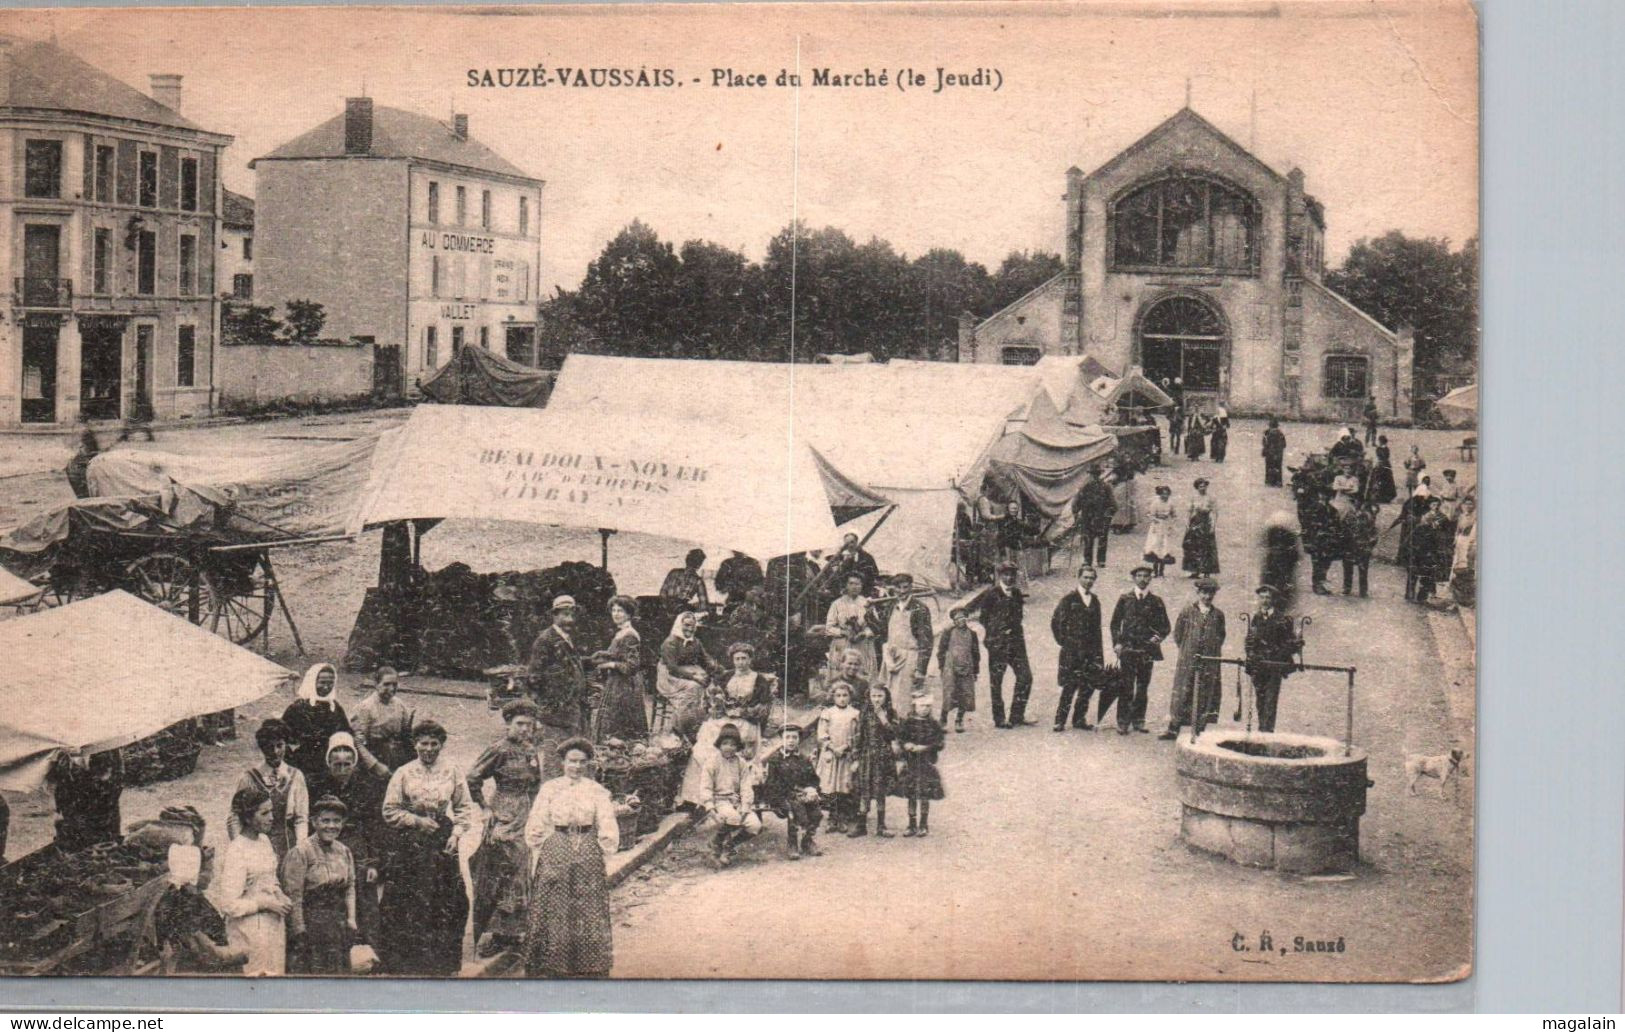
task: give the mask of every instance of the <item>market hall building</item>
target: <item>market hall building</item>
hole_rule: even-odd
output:
[[[253,303],[272,306],[280,319],[288,300],[319,301],[327,314],[322,336],[340,345],[357,345],[372,383],[350,382],[349,387],[387,392],[427,379],[465,345],[477,345],[527,365],[536,365],[536,323],[542,181],[529,176],[470,135],[466,114],[447,121],[376,104],[369,98],[349,98],[341,114],[249,163],[256,173]],[[236,348],[228,348],[225,390],[242,393],[247,377],[272,373],[240,359]],[[332,362],[339,382],[355,373],[340,356]],[[357,393],[328,382],[331,393]]]
[[[1027,365],[1046,355],[1091,355],[1118,374],[1135,365],[1157,383],[1181,379],[1188,401],[1210,406],[1223,401],[1231,412],[1353,420],[1373,394],[1385,419],[1410,420],[1413,346],[1410,333],[1384,327],[1323,284],[1325,212],[1307,192],[1300,168],[1280,175],[1189,108],[1185,108],[1087,176],[1075,166],[1067,171],[1065,271],[984,321],[961,318],[959,361]]]
[[[221,228],[218,168],[230,136],[206,131],[181,115],[181,75],[152,75],[150,97],[49,43],[0,38],[0,161],[0,286],[10,300],[0,311],[0,425],[59,424],[150,415],[167,420],[211,412],[217,318],[215,257]]]

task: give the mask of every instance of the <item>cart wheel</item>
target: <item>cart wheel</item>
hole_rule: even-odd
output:
[[[209,610],[203,595],[204,585],[195,564],[184,556],[168,552],[159,552],[135,558],[125,568],[126,588],[137,597],[194,623],[202,623]]]
[[[55,575],[44,585],[41,594],[34,600],[32,611],[39,611],[63,606],[75,601],[90,597],[97,592],[91,588],[88,579],[81,573],[76,572],[68,574]]]
[[[256,638],[268,623],[267,603],[270,589],[262,566],[256,564],[247,576],[232,578],[232,591],[223,587],[225,580],[210,571],[204,571],[201,580],[200,610],[203,615],[202,624],[212,631],[239,645],[246,644]]]

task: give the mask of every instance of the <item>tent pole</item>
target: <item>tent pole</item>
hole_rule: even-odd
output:
[[[791,606],[792,610],[798,609],[807,596],[817,587],[823,584],[828,579],[828,572],[833,566],[826,566],[819,574],[810,581],[796,597]],[[861,549],[881,527],[898,506],[894,502],[882,516],[859,541],[858,547]]]

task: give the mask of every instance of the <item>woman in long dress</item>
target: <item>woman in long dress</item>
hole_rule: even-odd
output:
[[[216,906],[227,921],[226,931],[229,947],[247,953],[242,972],[246,975],[280,975],[285,972],[286,956],[285,918],[293,908],[279,881],[277,857],[267,836],[273,820],[271,796],[253,785],[239,788],[232,797],[231,809],[241,830],[225,846],[220,877],[216,887]]]
[[[1196,495],[1187,507],[1187,528],[1183,541],[1182,567],[1191,578],[1219,573],[1216,537],[1216,502],[1206,492],[1210,482],[1205,478],[1198,478],[1193,485]]]
[[[524,822],[543,777],[533,737],[540,710],[529,698],[508,702],[501,711],[508,730],[503,739],[488,747],[470,768],[467,780],[470,797],[477,803],[482,802],[484,782],[490,779],[496,788],[490,801],[481,844],[469,861],[470,873],[474,884],[473,925],[477,956],[487,957],[519,944],[525,936],[529,871],[529,857],[523,839]]]
[[[1199,411],[1190,416],[1184,439],[1185,456],[1192,461],[1200,459],[1205,453],[1205,436],[1208,431],[1208,424],[1206,418]]]
[[[350,950],[358,933],[356,864],[348,847],[339,840],[349,808],[338,798],[326,795],[312,804],[313,834],[287,853],[281,871],[283,889],[293,904],[288,918],[289,960],[294,973],[313,975],[346,975],[351,973]]]
[[[860,575],[853,573],[845,578],[843,593],[831,602],[825,618],[825,625],[831,636],[827,659],[827,679],[832,681],[848,649],[857,652],[863,659],[863,675],[871,679],[877,667],[875,632],[869,621],[869,600],[862,595],[863,581]]]
[[[1385,435],[1380,435],[1375,450],[1375,464],[1367,481],[1366,500],[1380,505],[1390,503],[1395,500],[1397,494],[1391,457],[1391,450]]]
[[[1221,414],[1213,421],[1210,440],[1210,451],[1213,461],[1222,463],[1225,459],[1227,452],[1229,419],[1227,415],[1222,414],[1223,410],[1221,409]]]
[[[350,722],[343,706],[337,701],[336,670],[331,664],[317,663],[307,670],[302,678],[295,701],[286,708],[281,720],[287,731],[287,761],[301,771],[307,784],[325,771],[326,749],[333,733],[351,731]],[[371,760],[370,753],[362,759]]]
[[[597,713],[598,732],[596,737],[602,741],[610,738],[643,739],[650,735],[644,701],[643,653],[641,639],[635,627],[636,603],[628,596],[616,596],[610,601],[609,612],[616,631],[608,647],[592,657],[602,684],[601,700]]]
[[[689,736],[706,717],[705,696],[714,675],[720,672],[720,666],[706,651],[696,635],[698,617],[692,612],[683,612],[676,617],[670,634],[662,645],[657,673],[656,690],[667,701],[667,724],[680,734]]]
[[[543,783],[532,805],[525,826],[525,840],[534,859],[525,950],[526,973],[533,977],[603,977],[612,969],[613,949],[607,881],[607,861],[619,848],[618,826],[610,791],[584,775],[587,763],[594,755],[592,743],[577,737],[559,746],[564,775]]]
[[[1174,539],[1177,510],[1171,499],[1171,488],[1160,484],[1155,490],[1156,498],[1149,510],[1150,525],[1144,547],[1143,559],[1153,565],[1154,576],[1162,576],[1165,566],[1175,563],[1175,552]]]
[[[441,756],[447,734],[442,726],[433,720],[420,722],[414,729],[416,758],[392,774],[381,809],[385,823],[395,832],[395,847],[381,905],[383,947],[380,958],[389,973],[405,975],[455,975],[461,967],[463,931],[470,907],[458,861],[458,843],[471,827],[473,805],[463,773]]]

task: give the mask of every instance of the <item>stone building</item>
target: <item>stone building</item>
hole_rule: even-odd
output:
[[[449,122],[373,103],[370,98],[349,98],[341,114],[249,163],[256,173],[254,304],[274,307],[280,317],[288,300],[314,300],[325,307],[324,338],[354,344],[376,357],[373,374],[377,390],[390,391],[426,379],[464,345],[481,346],[526,364],[535,364],[542,180],[532,178],[470,135],[467,115],[455,115]],[[229,348],[226,389],[236,391],[259,373],[245,353]]]
[[[961,320],[959,361],[1028,364],[1045,355],[1090,355],[1117,372],[1139,365],[1156,382],[1182,380],[1187,398],[1207,406],[1222,400],[1233,413],[1267,413],[1314,418],[1353,419],[1372,395],[1387,418],[1408,419],[1411,412],[1412,351],[1410,334],[1382,326],[1322,283],[1325,213],[1297,168],[1280,175],[1187,107],[1093,172],[1066,171],[1066,271],[984,321]]]
[[[227,301],[247,302],[253,300],[254,214],[254,199],[228,190],[223,191],[221,244],[217,269],[218,282],[217,291]]]
[[[0,310],[0,423],[70,424],[78,419],[116,419],[149,412],[162,419],[211,412],[218,317],[215,260],[221,229],[220,158],[232,137],[203,129],[181,115],[181,75],[152,75],[150,97],[51,44],[0,38],[0,155],[0,273],[10,303]]]

